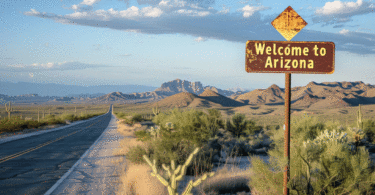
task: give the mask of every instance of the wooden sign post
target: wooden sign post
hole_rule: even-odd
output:
[[[247,72],[252,73],[285,73],[285,110],[284,157],[288,157],[288,163],[285,167],[284,171],[283,190],[284,195],[289,195],[289,189],[286,187],[290,177],[290,120],[291,80],[291,73],[314,74],[331,74],[334,72],[335,46],[333,42],[291,42],[290,40],[303,28],[308,24],[289,6],[273,21],[271,23],[275,28],[287,41],[247,41],[246,46],[246,55],[245,68]]]

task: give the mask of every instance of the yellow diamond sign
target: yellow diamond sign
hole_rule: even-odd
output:
[[[271,23],[274,28],[286,39],[289,41],[299,32],[307,25],[307,22],[302,19],[301,16],[299,16],[297,12],[295,12],[291,6],[289,6],[273,21]]]

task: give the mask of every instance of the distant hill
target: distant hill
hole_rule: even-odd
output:
[[[277,86],[278,85],[272,84],[269,88],[265,89],[257,89],[247,93],[233,97],[235,100],[239,101],[243,101],[244,103],[251,104],[283,104],[284,102],[284,90]]]
[[[156,87],[145,86],[141,85],[111,85],[89,86],[88,87],[82,86],[55,84],[50,83],[48,84],[39,83],[17,82],[19,83],[0,82],[1,94],[12,96],[27,94],[37,94],[40,96],[55,96],[64,97],[70,95],[76,96],[80,94],[92,94],[101,93],[106,94],[117,91],[124,93],[139,93],[148,91],[152,91],[156,89]]]
[[[244,106],[245,104],[224,96],[220,94],[209,89],[206,89],[206,90],[198,96],[201,98],[207,100],[225,107],[229,107]]]
[[[183,107],[187,107],[190,103],[194,101],[197,97],[196,95],[188,92],[182,92],[165,98],[153,104],[154,108],[156,106],[160,107],[169,108],[173,108],[177,107],[179,108]]]

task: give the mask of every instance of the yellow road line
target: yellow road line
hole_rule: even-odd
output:
[[[10,155],[4,158],[0,159],[0,163],[2,163],[17,157],[21,156],[25,154],[33,151],[50,144],[62,139],[69,136],[84,130],[85,129],[81,129],[81,130],[73,132],[67,135],[63,136],[60,137],[54,140],[46,142],[35,147],[16,153],[12,155]],[[90,126],[86,127],[86,129],[92,126],[101,121],[102,120],[100,120],[95,123],[91,124]]]

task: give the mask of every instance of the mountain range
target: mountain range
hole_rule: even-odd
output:
[[[176,79],[171,81],[163,83],[160,88],[158,88],[153,91],[149,92],[137,93],[125,94],[121,92],[113,92],[90,100],[90,102],[99,102],[118,101],[137,100],[141,100],[151,101],[160,100],[173,95],[184,92],[199,95],[208,89],[214,92],[223,96],[239,95],[248,92],[248,90],[242,91],[232,90],[234,91],[228,90],[224,90],[211,86],[203,86],[201,82],[191,82],[184,80]]]
[[[257,89],[250,91],[243,91],[235,92],[227,90],[222,90],[211,86],[203,87],[199,81],[194,83],[178,79],[164,83],[158,88],[151,92],[127,94],[123,94],[118,92],[115,92],[90,100],[94,102],[120,101],[143,99],[149,101],[156,101],[152,104],[167,108],[178,107],[212,107],[216,106],[231,107],[235,107],[247,105],[257,105],[261,104],[272,105],[284,105],[285,99],[285,89],[274,84],[266,89]],[[357,106],[360,104],[375,104],[375,86],[358,81],[356,82],[325,82],[321,83],[311,82],[304,86],[295,87],[291,88],[291,103],[294,107],[318,109],[323,108],[336,108],[352,106]]]
[[[239,107],[249,105],[258,105],[262,104],[269,105],[284,105],[285,89],[274,84],[266,89],[247,90],[243,91],[237,89],[225,90],[220,89],[213,86],[203,86],[201,82],[192,82],[177,79],[163,83],[161,87],[157,88],[152,91],[142,92],[128,93],[117,91],[108,93],[104,95],[99,92],[96,97],[87,97],[91,94],[84,94],[87,96],[82,98],[82,90],[80,96],[70,100],[85,103],[109,103],[152,102],[152,104],[170,108],[177,107]],[[291,88],[291,103],[294,107],[318,109],[321,108],[335,108],[353,106],[357,106],[360,104],[375,104],[375,86],[358,81],[354,82],[347,82],[325,82],[321,83],[311,82],[304,86],[300,86]],[[23,97],[25,101],[34,98],[38,98],[34,94],[21,96],[13,99],[6,95],[0,94],[0,100],[8,100],[12,101]],[[51,98],[41,101],[63,101],[57,98]],[[107,86],[106,91],[113,89]],[[49,84],[53,87],[57,84]],[[137,89],[147,89],[142,87]]]

